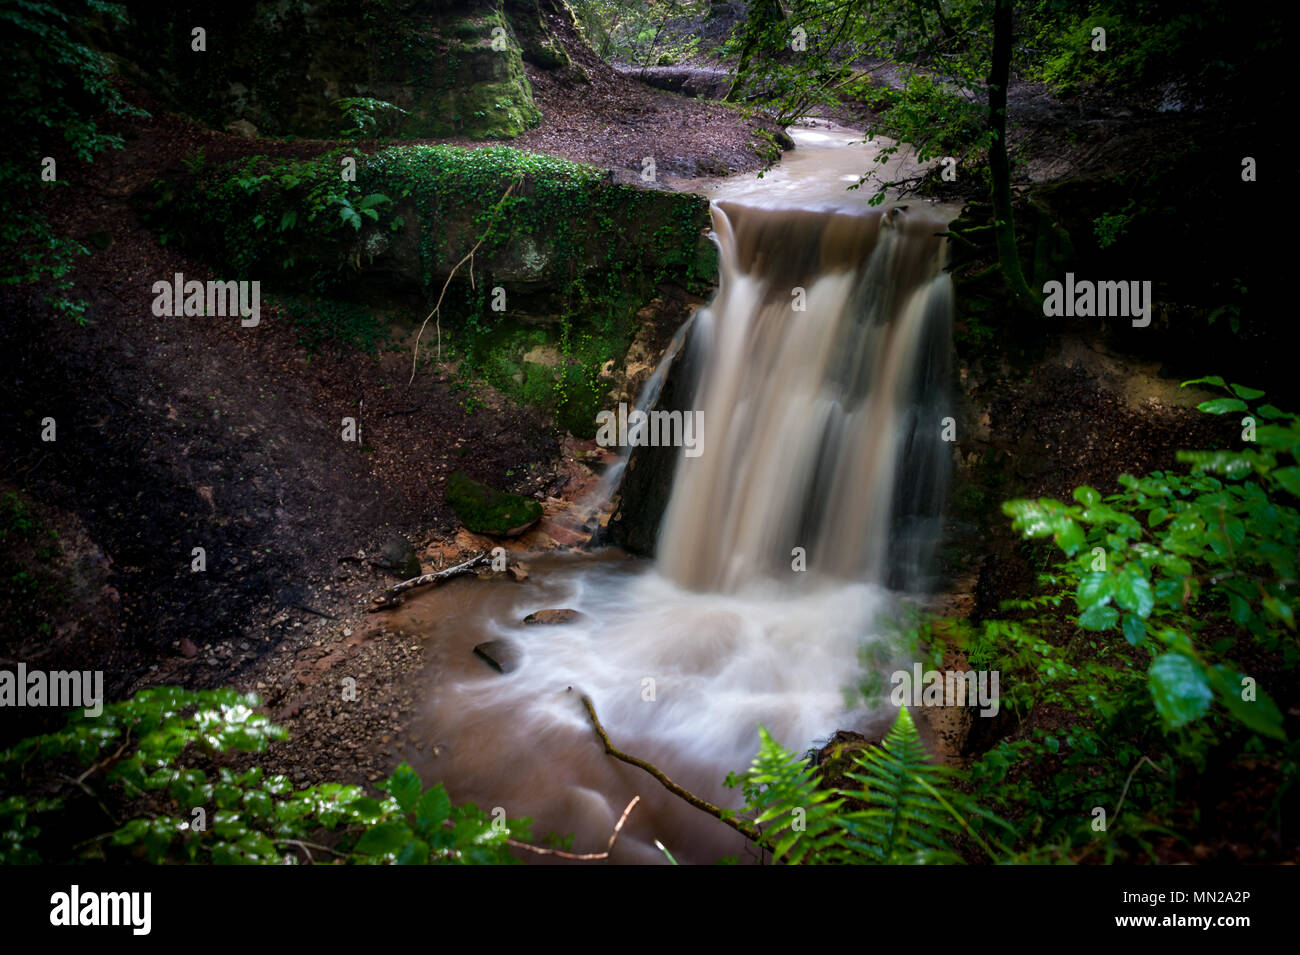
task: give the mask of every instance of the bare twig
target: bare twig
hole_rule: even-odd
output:
[[[639,802],[641,796],[637,795],[628,804],[614,827],[605,851],[597,853],[572,853],[561,850],[540,847],[509,839],[505,840],[510,846],[540,855],[548,855],[571,860],[582,861],[590,861],[607,859],[610,855],[623,826],[632,810]]]
[[[125,735],[122,744],[112,755],[101,761],[90,766],[82,775],[78,777],[73,781],[79,786],[83,786],[86,779],[96,771],[104,768],[117,760],[130,744],[131,740],[131,733],[128,731]]]
[[[1149,764],[1155,769],[1162,774],[1166,774],[1165,770],[1144,755],[1135,765],[1128,775],[1122,793],[1112,818],[1112,823],[1118,819],[1128,790],[1132,780],[1138,769],[1145,763]]]
[[[309,863],[314,864],[314,858],[311,854],[310,849],[326,852],[341,858],[346,857],[344,853],[341,853],[327,846],[296,839],[287,838],[285,839],[276,840],[276,844],[287,844],[296,846],[302,849],[308,859]]]
[[[408,387],[413,381],[417,370],[419,343],[429,320],[437,316],[436,326],[437,338],[437,360],[441,361],[440,309],[447,290],[452,280],[461,266],[469,261],[471,286],[474,287],[473,268],[473,259],[476,252],[488,237],[495,225],[497,216],[502,206],[516,188],[522,185],[522,178],[510,185],[491,212],[488,224],[484,232],[480,235],[472,248],[450,271],[441,290],[434,308],[424,320],[413,347],[413,359],[411,376],[408,380]]]
[[[672,793],[696,808],[713,816],[755,843],[761,840],[762,834],[758,829],[738,820],[734,814],[721,809],[685,789],[668,778],[662,771],[645,761],[622,752],[615,747],[600,722],[589,697],[583,696],[582,700],[591,722],[607,753],[615,758],[646,771]]]

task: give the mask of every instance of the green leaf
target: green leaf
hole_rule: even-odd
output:
[[[1232,390],[1240,399],[1253,400],[1262,397],[1265,393],[1264,391],[1247,387],[1234,383],[1230,385]]]
[[[1271,595],[1266,595],[1262,600],[1262,604],[1269,615],[1279,620],[1289,629],[1295,630],[1295,622],[1292,607],[1288,604]]]
[[[413,833],[405,823],[393,821],[378,824],[367,830],[358,841],[354,851],[362,855],[375,856],[396,855],[413,837]]]
[[[1272,475],[1285,490],[1294,496],[1300,497],[1300,467],[1294,466],[1273,470]]]
[[[1085,611],[1094,605],[1099,603],[1104,604],[1109,602],[1113,594],[1114,580],[1110,575],[1104,572],[1091,572],[1081,576],[1076,595],[1076,601],[1081,611]]]
[[[1130,564],[1125,566],[1117,576],[1115,584],[1115,601],[1124,609],[1133,611],[1143,618],[1148,617],[1154,606],[1154,598],[1150,583],[1144,572],[1134,565]]]
[[[1058,525],[1059,529],[1054,537],[1056,543],[1066,555],[1073,555],[1082,546],[1085,540],[1084,530],[1072,520],[1062,518]]]
[[[1253,687],[1254,700],[1243,699],[1244,687],[1242,674],[1232,672],[1221,666],[1216,666],[1210,672],[1210,679],[1219,700],[1233,717],[1255,732],[1280,740],[1286,740],[1282,715],[1274,702],[1257,686]]]
[[[1141,646],[1146,636],[1146,626],[1144,620],[1135,614],[1130,613],[1124,615],[1121,629],[1127,641],[1134,646]]]
[[[1285,418],[1291,418],[1295,416],[1284,411],[1271,404],[1265,404],[1258,407],[1255,413],[1266,419],[1275,420]]]
[[[1226,387],[1225,381],[1222,377],[1216,376],[1208,376],[1182,382],[1180,387],[1186,387],[1190,385],[1201,384],[1209,384],[1221,388]]]
[[[1109,629],[1114,626],[1118,619],[1119,615],[1118,611],[1112,606],[1098,604],[1091,607],[1078,617],[1078,624],[1085,629],[1097,631]]]
[[[1099,492],[1087,485],[1076,487],[1073,492],[1074,499],[1089,507],[1095,506],[1101,502],[1101,496]]]
[[[388,783],[388,791],[397,801],[403,812],[410,812],[414,810],[422,789],[422,783],[418,774],[406,763],[402,763],[393,772]]]
[[[421,832],[427,834],[441,827],[444,821],[450,816],[451,806],[449,797],[442,785],[438,784],[426,791],[420,799],[416,811],[417,825]]]
[[[431,847],[421,839],[415,839],[404,846],[398,855],[396,861],[396,865],[427,865]]]
[[[1148,683],[1156,708],[1167,727],[1176,729],[1204,715],[1208,709],[1213,695],[1204,670],[1198,662],[1180,653],[1169,652],[1160,655],[1152,663],[1148,672]]]
[[[1234,398],[1218,398],[1202,402],[1196,407],[1203,412],[1214,414],[1221,414],[1247,410],[1248,406],[1241,400]]]

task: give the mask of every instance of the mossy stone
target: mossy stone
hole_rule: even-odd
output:
[[[522,533],[542,517],[542,507],[537,501],[514,494],[495,490],[458,471],[450,476],[444,498],[467,529],[473,532],[512,538]]]

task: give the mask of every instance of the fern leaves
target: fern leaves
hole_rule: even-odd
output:
[[[844,834],[836,823],[837,813],[844,800],[831,798],[837,795],[832,791],[819,788],[817,773],[795,754],[776,743],[765,729],[760,727],[760,748],[746,777],[746,790],[751,799],[750,808],[757,809],[756,824],[772,823],[763,832],[776,860],[798,865],[811,853],[821,854],[838,847],[844,841]]]
[[[881,744],[868,747],[853,755],[854,770],[846,775],[862,786],[856,790],[823,788],[817,771],[793,752],[785,749],[760,727],[760,750],[742,780],[749,810],[763,831],[763,846],[771,850],[775,861],[786,864],[923,864],[962,862],[952,845],[957,837],[965,833],[992,857],[994,853],[967,822],[970,815],[988,816],[971,806],[950,784],[951,770],[932,763],[908,710],[904,706]],[[862,808],[841,812],[846,802]]]
[[[847,815],[844,821],[853,848],[869,861],[880,863],[961,861],[948,845],[961,828],[960,818],[939,790],[946,785],[947,769],[931,763],[909,711],[903,707],[881,746],[867,748],[854,760],[859,771],[848,776],[863,785],[863,791],[854,795],[868,806],[865,810]]]

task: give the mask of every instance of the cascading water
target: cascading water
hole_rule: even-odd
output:
[[[697,379],[693,409],[704,412],[703,453],[691,459],[680,452],[654,565],[610,551],[584,558],[544,557],[524,584],[460,581],[411,602],[404,625],[425,629],[430,608],[441,638],[431,642],[436,682],[428,726],[440,743],[426,773],[446,781],[453,796],[535,818],[535,831],[572,833],[577,848],[602,847],[620,810],[635,793],[644,798],[618,841],[616,861],[664,861],[652,843],[661,839],[679,859],[707,862],[744,852],[739,836],[665,792],[647,774],[605,756],[578,701],[589,696],[616,746],[655,764],[675,780],[715,803],[737,805],[738,793],[720,786],[726,773],[749,765],[760,723],[788,747],[803,748],[839,728],[876,729],[892,715],[843,691],[857,683],[863,648],[888,659],[893,641],[882,621],[899,589],[920,586],[936,539],[949,459],[942,440],[949,369],[951,287],[942,267],[943,224],[899,211],[854,213],[764,209],[720,202],[713,208],[721,284],[712,304],[696,316],[688,344]],[[516,668],[504,676],[486,675],[468,648],[490,638],[509,641],[520,655]],[[562,626],[523,627],[522,616],[547,606],[577,609],[582,619]]]
[[[951,303],[951,279],[941,271],[942,224],[909,218],[901,210],[869,215],[778,211],[723,204],[714,208],[715,230],[720,252],[720,289],[712,305],[698,316],[692,345],[704,352],[695,403],[714,438],[704,455],[680,460],[660,539],[659,564],[663,573],[687,588],[734,592],[749,586],[794,586],[811,581],[872,580],[910,588],[919,582],[938,532],[937,522],[947,485],[942,420],[946,415]],[[796,547],[807,557],[807,576],[791,572]]]

